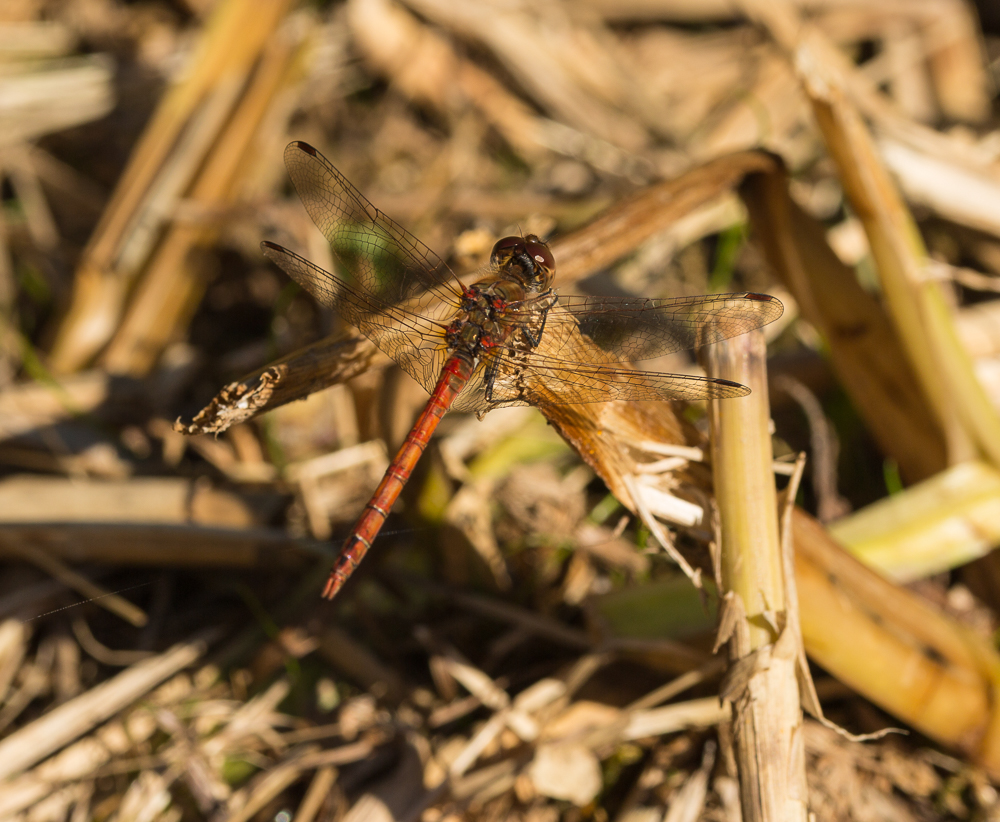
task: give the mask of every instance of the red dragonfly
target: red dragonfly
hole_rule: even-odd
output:
[[[309,215],[331,245],[345,272],[335,276],[275,243],[262,242],[262,252],[323,305],[335,309],[432,395],[342,548],[322,593],[327,599],[335,596],[366,554],[443,415],[450,409],[483,413],[498,407],[626,400],[688,400],[745,396],[750,389],[732,381],[632,370],[627,363],[728,339],[776,320],[784,310],[780,301],[766,294],[746,293],[667,299],[556,296],[550,287],[556,266],[547,244],[534,235],[501,238],[493,248],[488,272],[476,282],[466,286],[437,254],[377,209],[311,145],[293,141],[284,152],[286,167]],[[576,345],[571,360],[559,355],[569,333],[586,337],[585,357]]]

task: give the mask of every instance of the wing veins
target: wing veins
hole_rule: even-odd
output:
[[[305,143],[293,142],[288,145],[285,152],[286,167],[307,212],[345,265],[369,292],[375,293],[378,273],[373,263],[371,272],[362,264],[352,263],[341,250],[344,243],[360,245],[371,263],[380,253],[391,257],[397,265],[401,300],[416,296],[421,291],[429,291],[446,300],[461,294],[458,278],[440,256],[376,207],[320,153]]]

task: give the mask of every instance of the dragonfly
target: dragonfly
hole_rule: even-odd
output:
[[[556,265],[548,244],[535,235],[503,237],[494,244],[488,268],[471,284],[465,284],[440,256],[374,206],[312,145],[297,141],[286,146],[285,165],[306,211],[330,244],[343,273],[330,273],[280,245],[265,240],[261,251],[322,305],[335,310],[428,391],[430,398],[338,554],[321,596],[331,600],[342,588],[369,550],[445,412],[452,410],[478,413],[509,406],[648,400],[693,400],[746,396],[751,389],[728,380],[632,369],[631,363],[724,340],[776,321],[784,307],[772,296],[750,292],[664,299],[557,295],[552,286]],[[567,345],[569,339],[583,339],[583,345]]]

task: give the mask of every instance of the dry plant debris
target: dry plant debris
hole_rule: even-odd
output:
[[[526,820],[751,820],[792,797],[781,818],[904,820],[994,818],[1000,811],[999,656],[992,646],[1000,598],[1000,300],[1000,122],[995,115],[1000,18],[990,3],[670,0],[335,0],[309,4],[236,0],[8,0],[0,9],[0,725],[0,820]],[[658,297],[753,289],[780,297],[786,314],[740,356],[754,364],[755,406],[704,409],[645,403],[515,408],[446,421],[362,571],[332,604],[317,600],[332,557],[425,397],[364,336],[316,306],[259,256],[258,241],[277,238],[327,268],[335,261],[287,187],[281,149],[292,138],[317,144],[378,206],[467,273],[483,264],[495,238],[520,232],[550,235],[561,289]],[[679,372],[735,366],[677,356],[652,367]],[[901,725],[912,733],[860,741],[836,732],[833,722],[858,736]]]

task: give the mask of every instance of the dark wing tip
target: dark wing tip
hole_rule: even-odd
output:
[[[318,150],[306,142],[300,141],[294,141],[289,144],[289,148],[294,147],[309,155],[314,157],[318,155]]]
[[[769,304],[765,310],[766,314],[763,320],[764,325],[768,324],[779,318],[784,313],[784,306],[781,301],[771,295],[754,292],[747,292],[743,294],[743,298],[752,301]]]
[[[282,252],[280,251],[285,251],[284,247],[272,242],[264,240],[260,244],[262,251],[272,250]]]
[[[740,396],[746,396],[751,393],[751,389],[743,384],[736,382],[720,378],[715,378],[711,381],[715,384],[723,386],[730,389],[735,389],[731,392],[727,392],[727,396],[733,397]]]

